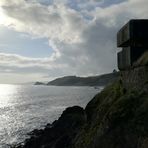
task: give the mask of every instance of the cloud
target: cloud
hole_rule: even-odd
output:
[[[0,53],[0,66],[5,66],[22,68],[31,67],[36,67],[46,69],[51,69],[55,68],[66,67],[66,63],[65,65],[63,64],[55,64],[54,66],[54,62],[55,62],[52,57],[50,58],[32,58],[21,56],[16,54],[12,54]]]
[[[148,0],[125,0],[127,1],[116,0],[111,3],[107,0],[100,0],[102,1],[93,0],[85,1],[87,0],[67,1],[68,0],[61,1],[57,0],[51,1],[49,5],[42,4],[37,1],[32,2],[21,0],[8,0],[10,1],[1,0],[0,5],[2,9],[1,14],[3,14],[3,22],[0,23],[17,31],[27,33],[32,36],[40,38],[45,37],[49,39],[49,46],[53,49],[53,53],[51,57],[41,58],[36,59],[24,57],[17,55],[10,55],[2,53],[0,55],[0,64],[4,65],[14,66],[22,68],[33,67],[37,67],[41,69],[45,72],[43,69],[49,70],[47,72],[53,76],[57,76],[73,74],[86,76],[87,75],[101,74],[102,73],[111,72],[116,66],[116,55],[117,51],[116,42],[116,34],[119,29],[130,19],[140,19],[148,17]],[[102,5],[104,2],[104,6]]]
[[[33,74],[28,73],[30,74],[26,73],[24,76],[24,74],[16,73],[9,73],[5,72],[7,73],[1,73],[0,82],[4,84],[8,84],[12,83],[15,84],[19,84],[32,82],[33,85],[34,82],[39,80],[43,81],[46,79],[42,79],[43,75],[38,73],[37,74],[33,73]]]
[[[5,15],[7,15],[7,22],[4,24],[11,27],[18,31],[26,32],[32,35],[39,37],[46,37],[50,39],[48,40],[56,40],[63,41],[68,43],[72,43],[80,41],[80,37],[81,32],[85,27],[85,23],[79,14],[79,13],[71,9],[69,9],[64,5],[60,4],[56,4],[48,6],[49,7],[40,4],[38,3],[28,3],[22,0],[19,1],[15,0],[16,1],[11,1],[7,2],[3,1],[3,3],[1,2]]]

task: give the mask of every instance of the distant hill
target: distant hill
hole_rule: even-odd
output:
[[[117,72],[113,72],[115,73],[111,73],[98,76],[85,77],[69,76],[61,77],[63,78],[58,78],[54,80],[47,83],[47,85],[63,86],[102,86],[107,85],[111,83],[117,79],[119,75],[119,73]]]
[[[45,85],[45,83],[41,82],[35,82],[34,86],[35,85]]]

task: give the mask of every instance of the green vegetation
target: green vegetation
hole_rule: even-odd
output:
[[[147,127],[148,119],[148,96],[147,92],[142,92],[144,91],[138,92],[129,90],[125,93],[123,86],[118,82],[117,82],[103,90],[101,93],[97,95],[90,101],[85,110],[88,118],[87,124],[85,126],[77,136],[75,139],[75,148],[92,148],[96,147],[103,148],[136,148],[138,145],[138,148],[142,148],[143,145],[145,145],[145,142],[148,137],[148,125]]]
[[[44,147],[61,148],[148,148],[148,95],[147,66],[140,66],[139,68],[133,69],[129,71],[123,72],[119,80],[116,79],[114,83],[109,85],[100,93],[95,96],[87,105],[85,109],[77,106],[68,108],[65,110],[59,119],[51,124],[49,128],[48,126],[43,130],[39,130],[35,131],[33,136],[28,140],[23,148],[39,148]],[[63,80],[67,80],[69,85],[69,79],[75,81],[78,77],[73,76],[71,77],[61,78],[60,84],[63,84]],[[146,54],[144,54],[143,60],[146,55]],[[22,148],[21,146],[16,148]]]

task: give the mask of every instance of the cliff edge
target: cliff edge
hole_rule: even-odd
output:
[[[71,107],[65,110],[59,119],[51,124],[47,125],[44,130],[36,130],[31,133],[31,138],[25,141],[25,144],[17,146],[19,148],[82,148],[148,148],[148,92],[148,83],[147,78],[148,75],[147,66],[143,66],[138,69],[134,69],[130,71],[131,75],[127,75],[124,83],[121,82],[124,78],[122,72],[120,79],[113,84],[107,87],[100,93],[95,96],[87,105],[85,109],[83,109],[80,107]],[[142,87],[135,88],[124,84],[129,83],[129,79],[138,74],[139,78],[140,79],[136,79],[136,84],[141,83]],[[144,71],[146,76],[143,80],[143,75],[139,75],[140,71]]]

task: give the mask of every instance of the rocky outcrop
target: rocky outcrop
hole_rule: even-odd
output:
[[[66,148],[70,145],[72,145],[72,141],[78,132],[82,127],[86,121],[86,117],[83,108],[76,106],[72,107],[70,107],[66,109],[58,120],[53,122],[52,124],[47,124],[47,126],[42,130],[35,130],[28,134],[31,136],[31,137],[25,141],[23,145],[19,145],[15,147],[20,148]]]
[[[136,91],[130,90],[126,91],[120,82],[118,82],[107,88],[102,92],[93,98],[88,104],[85,110],[87,117],[87,122],[82,130],[81,129],[74,140],[74,144],[73,148],[144,148],[148,148],[147,138],[148,140],[148,125],[147,127],[148,119],[148,92],[142,90],[140,91]]]
[[[53,122],[52,124],[48,124],[43,130],[35,130],[30,133],[30,139],[25,140],[24,145],[15,146],[18,148],[148,148],[148,90],[148,69],[147,65],[142,65],[126,71],[120,72],[120,79],[111,85],[107,86],[103,91],[95,96],[87,105],[85,109],[77,106],[71,107],[66,109],[58,120]]]
[[[107,87],[100,93],[95,96],[87,105],[85,109],[77,106],[68,108],[65,110],[59,119],[51,124],[47,125],[44,130],[34,130],[31,134],[31,138],[25,141],[25,146],[17,146],[17,148],[147,148],[148,146],[148,95],[148,91],[145,91],[148,85],[144,85],[139,91],[129,88],[127,91],[120,79],[118,81],[111,85]]]
[[[35,82],[34,86],[35,85],[45,85],[45,83],[41,82]]]

